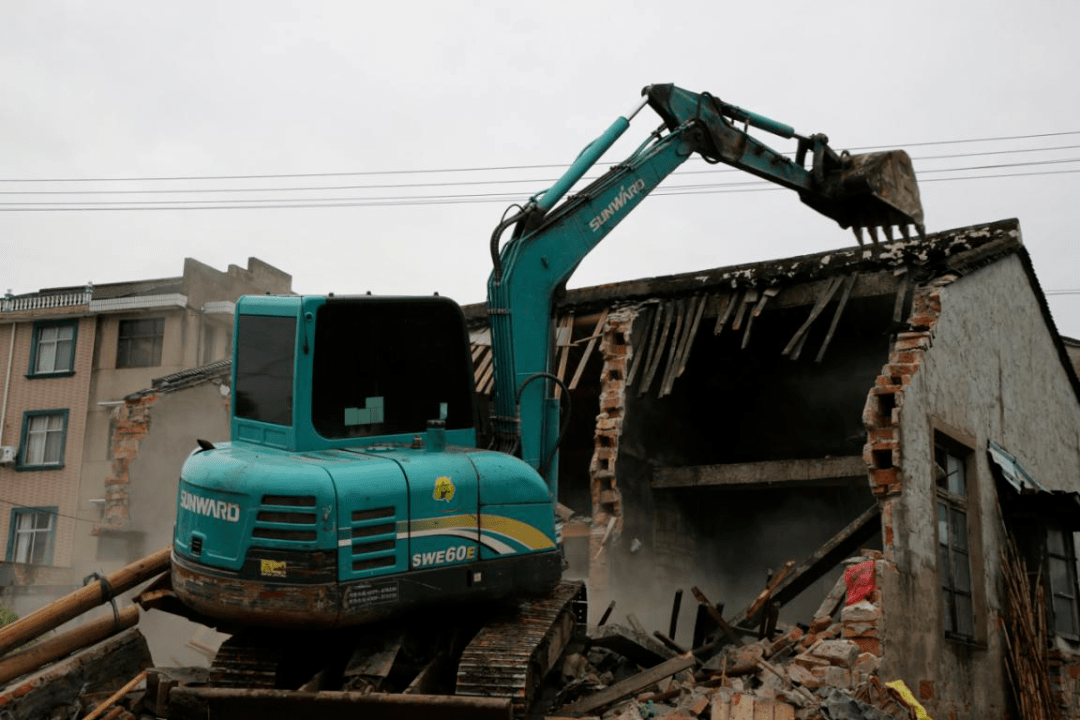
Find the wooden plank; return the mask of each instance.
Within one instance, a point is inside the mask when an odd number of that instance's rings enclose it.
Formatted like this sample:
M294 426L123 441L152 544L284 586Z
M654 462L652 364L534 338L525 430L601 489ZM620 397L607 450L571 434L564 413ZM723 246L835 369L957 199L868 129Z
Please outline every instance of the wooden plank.
M592 333L589 338L569 386L570 391L576 389L588 361L595 347L597 341L602 335L609 312L606 307L601 314Z
M741 329L742 325L742 321L745 315L748 306L758 300L758 294L757 290L751 288L746 290L738 307L737 312L732 324L732 330L737 331Z
M875 535L880 532L880 509L876 502L872 506L837 533L795 568L772 593L772 600L782 606L789 602L856 551ZM745 611L732 618L730 625L735 626L752 626L756 619Z
M822 362L826 350L837 328L838 323L858 277L858 273L856 272L850 275L835 312L827 334L824 340L816 358L817 363Z
M866 478L867 470L862 455L796 460L789 460L678 467L653 467L651 485L654 489L667 488L709 486L766 486L782 484L819 484L825 481L840 481L853 478Z
M65 705L74 705L82 694L110 693L124 685L132 676L150 667L152 661L146 641L137 628L132 628L0 689L0 706L3 710L5 720L39 720L50 715L54 708Z
M812 617L816 619L820 617L832 617L839 609L846 595L846 582L842 573L837 579L832 589L827 595L817 610Z
M766 288L761 295L749 317L743 336L741 345L741 349L746 349L748 344L751 330L754 319L760 315L766 303L771 297L775 297L780 291L776 288Z
M492 364L494 354L489 347L483 347L479 359L474 359L476 384L480 387Z
M901 323L904 318L904 308L909 285L909 278L905 268L896 290L896 297L894 305L893 320L894 324Z
M88 714L84 718L84 720L96 720L104 715L114 705L146 679L148 674L148 670L143 670Z
M718 314L716 323L713 332L714 335L719 335L727 321L733 309L738 303L738 290L724 296L723 304L723 308Z
M654 307L648 338L645 343L635 348L632 364L627 376L627 387L631 386L640 368L647 367L651 359L657 335L662 319L663 305L659 303Z
M735 646L740 646L743 644L742 640L727 621L726 622L720 613L699 588L695 587L691 587L691 592L718 625L721 630Z
M691 340L690 331L692 324L692 316L696 311L696 298L690 298L685 306L683 300L679 300L677 304L678 318L674 335L675 339L672 344L658 397L663 397L670 394L673 383L677 373L680 360L685 350L686 344Z
M676 377L680 377L685 370L693 343L696 338L701 319L705 308L707 299L705 297L701 297L692 323L689 342L686 343L682 355L680 359Z
M638 692L654 684L683 670L694 666L696 662L691 653L672 658L656 666L608 687L599 692L581 699L557 712L586 713L604 707L634 693Z
M643 395L648 391L660 362L660 358L663 352L672 323L672 316L674 313L674 303L664 303L663 308L663 327L657 341L650 349L650 364L642 381L639 388L638 394Z
M784 565L780 571L772 576L768 581L766 587L755 599L742 615L746 617L755 617L770 599L774 591L791 572L795 564L795 560L789 560Z
M685 338L685 329L689 324L686 320L687 313L684 299L680 298L674 302L675 310L675 326L672 333L672 339L667 356L667 360L662 378L658 397L664 397L670 390L669 379L674 371L676 363L676 358L680 351Z
M561 382L565 377L572 336L574 317L572 314L568 314L560 320L556 335L557 348L559 348L560 356L556 375ZM559 383L555 383L553 395L556 400L561 399L562 385Z
M786 355L792 354L791 359L798 359L797 348L801 348L801 343L813 323L831 299L843 278L838 276L830 279L823 292L818 296L817 300L808 317L788 342L781 354Z
M673 653L665 646L652 638L638 633L630 628L610 623L598 627L596 631L590 639L590 646L609 649L621 655L643 667L651 667L673 657Z

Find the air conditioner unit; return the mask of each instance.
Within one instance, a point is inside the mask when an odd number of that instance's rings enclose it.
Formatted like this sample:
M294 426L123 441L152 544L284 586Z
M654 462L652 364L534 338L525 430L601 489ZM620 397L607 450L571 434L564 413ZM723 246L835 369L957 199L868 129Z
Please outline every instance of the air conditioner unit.
M10 464L15 463L17 451L15 447L11 446L0 446L0 464Z

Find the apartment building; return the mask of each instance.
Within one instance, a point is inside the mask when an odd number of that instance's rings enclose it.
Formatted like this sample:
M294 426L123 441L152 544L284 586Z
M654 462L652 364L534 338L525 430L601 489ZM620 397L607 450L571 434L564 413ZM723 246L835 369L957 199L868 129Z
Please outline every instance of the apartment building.
M111 441L118 429L115 410L126 396L150 386L153 379L229 357L234 301L243 294L291 293L291 275L252 257L245 268L231 264L225 273L188 258L179 277L51 289L0 299L0 355L3 371L0 404L0 578L7 606L36 605L35 596L50 595L80 584L84 575L126 554L117 547L138 540L99 532L106 500L102 495L103 479L111 476L124 446Z

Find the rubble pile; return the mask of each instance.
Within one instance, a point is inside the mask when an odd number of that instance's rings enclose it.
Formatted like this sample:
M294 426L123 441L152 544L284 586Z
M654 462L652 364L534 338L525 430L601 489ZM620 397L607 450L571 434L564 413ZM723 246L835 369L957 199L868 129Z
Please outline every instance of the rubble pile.
M633 614L626 615L627 626L608 622L616 603L611 603L596 627L585 633L582 622L539 697L491 698L467 695L451 697L423 688L424 671L405 689L348 686L339 691L323 687L320 672L296 691L283 686L217 687L202 668L153 668L147 646L137 627L138 609L130 607L43 640L41 635L96 606L110 604L114 593L159 574L169 561L166 550L98 581L0 630L0 715L15 720L94 718L171 718L178 720L206 716L210 707L239 707L252 714L262 707L335 707L373 717L391 717L407 708L434 717L510 717L553 720L569 717L617 720L927 720L925 711L901 681L881 677L882 631L880 552L866 551L843 562L845 570L808 623L779 623L779 614L792 580L800 577L800 569L788 562L746 609L725 619L721 610L696 587L691 590L698 603L691 648L683 648L674 639L683 591L676 591L669 628L650 634ZM364 666L393 657L369 650ZM161 593L155 584L142 595ZM388 661L379 678L391 675ZM18 649L38 637L31 648ZM426 644L435 636L423 635Z
M601 717L607 720L819 720L905 720L922 710L902 682L887 682L878 675L882 653L880 592L873 581L880 553L866 550L866 555L848 560L846 571L809 623L791 625L769 621L767 612L754 641L743 640L744 628L722 625L699 647L685 651L659 631L648 637L640 628L602 625L591 636L589 652L569 656L563 665L564 703L552 712L552 717ZM768 589L755 602L761 608L769 608ZM695 587L700 602L705 599ZM639 624L631 617L631 626Z

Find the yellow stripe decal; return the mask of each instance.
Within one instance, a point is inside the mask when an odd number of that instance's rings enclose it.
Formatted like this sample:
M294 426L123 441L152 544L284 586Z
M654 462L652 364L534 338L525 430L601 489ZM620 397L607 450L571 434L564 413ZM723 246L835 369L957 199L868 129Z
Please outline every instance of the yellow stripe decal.
M496 515L482 514L479 524L481 532L504 536L517 542L532 550L543 550L555 548L555 544L544 532L529 524L513 518ZM446 533L460 536L465 532L477 530L478 524L475 515L457 515L424 519L411 522L407 525L409 533L438 534L432 531L446 531ZM401 522L398 529L400 535L405 529L406 523Z
M511 538L533 550L541 550L554 548L555 544L549 537L540 530L533 526L513 518L486 514L481 516L481 529L501 534Z

